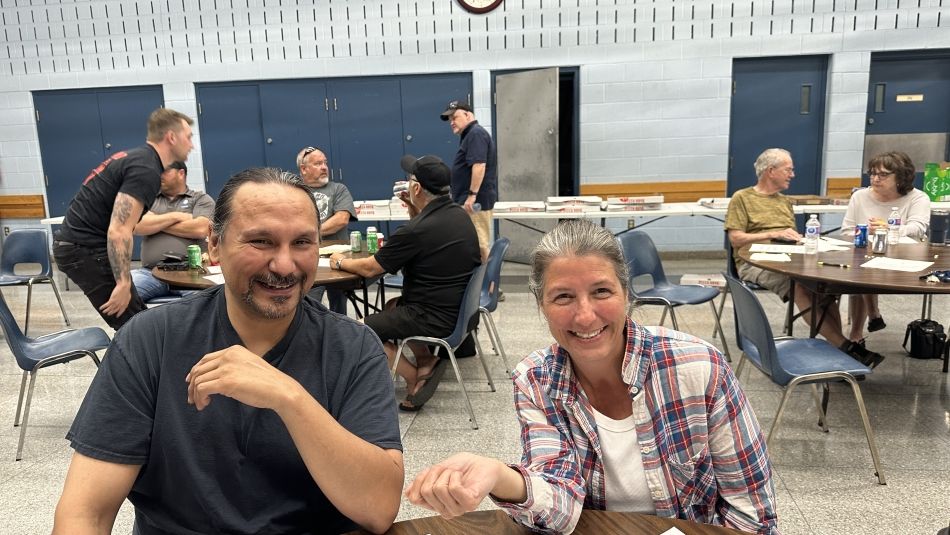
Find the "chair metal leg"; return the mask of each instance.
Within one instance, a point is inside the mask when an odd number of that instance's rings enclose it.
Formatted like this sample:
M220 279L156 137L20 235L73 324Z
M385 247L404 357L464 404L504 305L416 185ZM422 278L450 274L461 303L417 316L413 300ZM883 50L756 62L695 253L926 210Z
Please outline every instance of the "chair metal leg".
M19 393L17 409L15 417L14 427L20 426L20 418L24 395L26 383L29 372L24 371L22 375L20 388Z
M721 319L722 313L727 295L729 294L729 288L727 284L724 288L719 301L718 307L716 311L717 318ZM716 329L714 329L712 336L714 340L717 335Z
M23 413L23 419L20 425L20 433L15 460L17 461L21 460L24 441L27 428L32 396L33 395L37 370L30 373L30 382L29 387L25 401L25 405Z
M391 372L392 380L395 381L397 372L397 367L400 359L401 359L404 348L407 343L407 340L401 340L397 346L397 350L395 354Z
M818 425L822 428L823 432L828 433L829 431L827 424L827 419L824 408L822 406L821 398L818 392L817 384L812 382L811 387L812 395L815 402L819 417Z
M725 335L721 326L720 318L717 312L716 306L713 300L709 301L709 303L712 308L713 313L716 327L721 338L723 350L727 361L731 362L731 357Z
M448 345L443 342L443 346L447 349L450 360L456 375L457 380L461 388L470 416L470 421L473 429L478 429L478 426L472 405L463 380L461 376L459 367L453 350ZM476 343L476 350L477 348L477 341Z
M664 311L664 318L665 316L665 312L668 308L674 331L675 330L679 330L678 326L678 322L675 315L675 311L673 306L667 305ZM662 319L661 324L662 326Z
M853 376L848 375L845 380L850 384L858 406L859 412L861 416L871 455L875 470L875 474L878 478L880 485L887 485L884 476L880 463L878 451L876 445L873 432L870 424L862 394L859 386Z
M484 354L477 336L475 332L473 331L470 336L474 337L473 338L476 350L476 356L481 364L485 373L489 385L492 392L495 392L496 390L488 368L487 363L484 357Z
M777 429L780 422L787 402L793 389L796 384L796 380L792 380L786 387L775 418L766 438L766 445L770 446L773 436Z
M664 308L660 319L658 325L662 326L663 325L664 325L667 313L667 306L664 306Z
M65 322L67 326L72 326L66 312L55 279L51 278L49 279L55 296L59 304Z
M511 368L508 362L505 350L504 349L495 323L491 314L486 309L481 311L486 320L487 330L498 355L500 356L505 367L506 375L511 375Z
M33 285L33 281L31 278L27 285L28 291L27 301L26 308L26 318L23 331L24 335L28 335L29 322L30 318L31 301Z
M734 370L734 374L738 380L745 362L745 352L741 352L735 364Z

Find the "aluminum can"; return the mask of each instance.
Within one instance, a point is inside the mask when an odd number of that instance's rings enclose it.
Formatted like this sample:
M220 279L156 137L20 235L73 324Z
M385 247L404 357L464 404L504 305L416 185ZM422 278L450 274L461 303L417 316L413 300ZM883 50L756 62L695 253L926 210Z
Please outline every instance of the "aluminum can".
M367 245L367 253L371 254L375 254L378 249L378 240L377 235L375 229L374 231L371 226L367 231L366 239Z
M362 236L360 231L352 231L350 234L350 246L352 252L360 252L361 248Z
M377 233L377 240L378 244L377 247L381 249L384 245L385 237L383 233Z
M187 246L188 264L189 268L193 269L202 267L202 259L201 250L200 246L192 244Z
M860 225L856 225L854 233L854 248L866 248L868 243L868 225L858 224Z
M887 229L883 228L879 228L875 231L872 246L872 253L877 254L886 254L887 250Z

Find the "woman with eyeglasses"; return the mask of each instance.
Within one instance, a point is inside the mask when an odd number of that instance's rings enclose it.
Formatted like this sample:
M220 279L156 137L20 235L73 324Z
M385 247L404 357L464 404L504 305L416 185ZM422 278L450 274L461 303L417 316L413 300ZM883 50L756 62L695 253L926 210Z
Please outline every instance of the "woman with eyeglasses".
M869 187L855 192L851 198L841 226L842 236L853 238L856 224L867 224L869 237L879 228L888 229L887 220L892 208L897 207L901 217L900 236L920 240L926 237L930 214L930 200L924 192L914 187L915 167L909 156L905 152L893 151L874 156L868 163ZM880 330L886 326L878 306L878 296L874 294L850 295L851 340L863 344L864 337L863 332L866 321L869 333Z
M531 256L530 286L555 343L526 357L513 371L515 406L521 425L522 461L514 464L471 453L460 453L422 471L404 493L410 502L451 518L474 510L487 495L518 522L536 531L553 534L572 533L584 508L634 512L724 526L762 535L778 534L770 460L759 425L729 364L717 349L690 335L660 327L643 327L630 319L628 268L619 245L610 232L584 220L565 220L543 237Z

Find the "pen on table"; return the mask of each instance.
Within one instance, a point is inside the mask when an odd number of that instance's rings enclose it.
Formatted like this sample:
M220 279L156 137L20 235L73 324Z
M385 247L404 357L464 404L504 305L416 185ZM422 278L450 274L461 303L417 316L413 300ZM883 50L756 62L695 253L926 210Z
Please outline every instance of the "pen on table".
M818 265L834 267L846 268L850 268L850 264L830 263L832 262L817 261Z

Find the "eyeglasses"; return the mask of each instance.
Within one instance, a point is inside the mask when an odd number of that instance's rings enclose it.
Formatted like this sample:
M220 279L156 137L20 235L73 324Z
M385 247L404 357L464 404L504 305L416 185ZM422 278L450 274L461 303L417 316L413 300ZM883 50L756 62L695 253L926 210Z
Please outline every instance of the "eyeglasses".
M316 151L317 150L315 147L309 146L305 148L304 147L302 154L301 153L301 158L305 158L307 156L311 153Z
M794 173L794 167L788 166L790 167L772 167L772 169L783 172L786 174L790 174Z
M891 172L879 171L868 171L867 175L868 174L870 178L878 177L879 178L886 178L886 177L894 175L896 173Z

